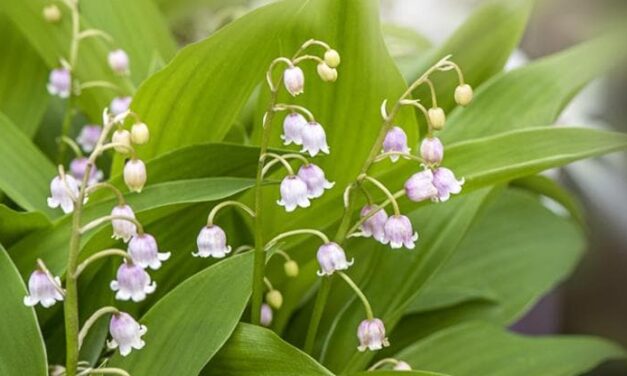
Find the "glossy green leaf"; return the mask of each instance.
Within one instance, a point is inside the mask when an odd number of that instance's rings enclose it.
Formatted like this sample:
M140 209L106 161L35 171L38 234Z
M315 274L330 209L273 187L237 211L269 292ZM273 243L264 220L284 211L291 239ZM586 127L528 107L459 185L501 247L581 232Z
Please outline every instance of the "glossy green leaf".
M140 321L149 328L144 338L146 345L141 351L137 351L124 358L116 354L110 362L111 366L120 367L135 376L196 376L227 340L236 326L249 298L251 286L252 254L249 253L228 258L201 272L188 279L153 306Z
M45 64L23 36L19 30L9 19L6 15L0 12L0 35L2 35L2 43L0 43L0 88L0 111L13 121L27 136L32 137L37 129L42 118L48 102L48 95L45 86L47 82L48 70Z
M4 249L0 244L0 275L2 279L0 286L0 312L2 312L2 320L0 320L0 338L4 338L0 343L0 374L8 376L18 376L22 375L43 376L48 375L46 355L43 340L38 325L34 309L24 305L23 300L28 293L16 267L15 267Z
M32 212L18 212L0 203L0 243L8 247L18 240L31 232L44 229L52 225L48 217L41 213L36 211Z
M540 60L518 69L498 75L477 90L473 103L466 108L458 108L450 115L446 129L440 134L444 142L451 142L486 136L527 127L540 126L554 123L561 112L577 92L593 79L605 72L620 59L621 53L615 38L604 38L580 45Z
M469 323L453 327L438 333L400 352L397 357L406 361L412 365L435 370L457 376L474 376L478 375L513 376L541 375L568 376L584 373L605 360L625 357L625 353L618 346L601 339L579 336L545 337L527 337L508 333L499 327L484 323Z
M327 370L308 355L284 341L273 332L267 329L247 324L239 324L233 334L223 347L205 369L201 375L239 376L254 375L272 376L289 375L324 375L333 376L331 372Z
M49 195L49 183L56 174L56 168L12 121L0 113L0 126L2 133L0 140L0 190L20 206L27 210L37 210L52 218L57 217L58 213L48 207L46 199Z

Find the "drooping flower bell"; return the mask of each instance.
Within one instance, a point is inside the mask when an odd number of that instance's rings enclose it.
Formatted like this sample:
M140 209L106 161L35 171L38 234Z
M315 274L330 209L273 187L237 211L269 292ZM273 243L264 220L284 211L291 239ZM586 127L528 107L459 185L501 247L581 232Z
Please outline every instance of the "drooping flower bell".
M449 169L442 167L438 167L433 173L433 184L437 190L437 197L439 201L443 202L449 199L451 194L457 194L461 192L464 182L463 178L459 180L455 177L454 173Z
M414 232L412 225L408 217L401 215L393 215L388 218L385 224L384 228L386 241L390 243L391 248L396 249L403 247L403 246L408 249L412 249L416 246L414 242L419 238L417 232Z
M301 152L308 152L311 157L316 156L320 151L326 154L330 153L326 138L326 134L324 129L318 122L313 121L307 123L302 130L302 148Z
M411 149L408 146L407 136L404 130L397 126L393 126L387 133L384 139L383 146L383 152L386 153L390 152L403 153L409 153ZM396 162L400 157L399 155L391 155L390 158L392 162Z
M124 179L125 183L129 189L134 192L141 192L146 182L147 178L146 168L144 163L138 159L130 159L125 165L123 172Z
M115 97L111 102L109 108L112 114L115 115L119 115L123 113L129 109L130 104L132 100L132 98L128 96L124 97Z
M145 346L145 342L141 338L147 331L146 326L140 324L130 315L124 312L118 312L112 314L109 327L110 334L113 339L106 344L111 349L119 348L121 356L126 356L134 349L140 350Z
M296 96L304 92L304 82L305 78L302 69L297 66L292 66L287 68L284 72L283 77L284 84L286 89L292 96Z
M260 324L263 326L268 327L272 324L273 316L272 308L268 305L268 304L264 303L261 305L260 320Z
M137 234L137 226L131 221L123 219L113 219L111 222L113 230L112 238L117 239L122 239L126 244L131 238ZM135 219L135 215L132 209L129 205L123 204L125 205L116 205L112 210L111 215L113 216L126 217Z
M132 263L124 262L119 268L116 275L117 279L112 281L110 285L111 289L116 292L116 299L124 301L131 300L135 302L139 302L145 300L147 294L153 293L156 289L156 282L152 281L149 274L141 267Z
M389 344L383 322L379 318L374 318L370 320L363 320L359 325L357 334L360 344L357 349L362 352L368 349L372 351L376 351L388 346Z
M112 50L108 55L108 63L113 72L120 75L128 75L130 71L129 70L129 58L127 54L124 50L120 49Z
M445 113L443 109L438 107L433 107L435 108L430 108L427 112L429 120L434 130L440 130L444 128L446 121L446 117Z
M154 270L159 269L164 261L168 260L171 254L170 252L160 253L158 247L157 243L154 237L148 234L139 234L131 238L128 244L128 252L133 262L143 268L149 267Z
M70 162L70 173L78 182L82 182L89 162L88 158L84 157L78 157ZM102 171L96 168L96 166L92 166L87 183L87 187L97 183L103 179L104 175Z
M462 106L467 106L472 101L473 97L473 90L471 86L467 84L465 84L457 87L454 95L456 103Z
M321 197L325 189L329 189L333 187L335 183L333 182L329 182L326 178L324 172L321 168L316 165L312 163L308 163L301 166L297 174L300 179L306 183L307 187L307 194L309 199Z
M62 15L61 11L57 5L53 4L46 6L43 9L43 15L44 19L48 22L53 23L59 22L62 17Z
M302 179L297 176L288 175L282 180L280 187L280 192L281 198L277 202L277 204L284 207L287 212L292 212L298 207L306 208L310 206L310 201L308 197L308 193L307 184Z
M362 223L361 227L361 231L364 236L368 237L372 236L376 240L382 243L386 244L386 240L384 228L386 222L388 218L387 214L383 208L381 208L373 215ZM362 218L366 216L374 209L371 205L367 205L362 208L360 214Z
M144 122L134 123L131 129L131 142L138 145L142 145L147 143L149 139L150 135L148 127Z
M71 213L74 209L74 200L77 199L79 192L79 184L75 178L67 174L65 176L65 183L60 176L55 176L51 182L50 186L51 196L47 201L49 207L54 208L61 207L64 213Z
M128 130L124 129L118 129L114 131L111 137L111 140L114 145L114 149L119 153L124 154L129 153L131 146L131 134Z
M336 69L331 67L327 64L324 62L317 64L317 72L321 79L326 82L333 82L337 81L338 73Z
M299 273L299 266L297 262L293 260L287 260L284 264L284 271L286 275L287 276L293 278L297 277Z
M427 137L422 141L420 149L421 156L427 164L432 165L437 165L441 163L444 155L444 148L442 143L439 138L435 137Z
M434 199L438 194L438 190L434 184L433 181L434 176L432 171L428 169L417 173L416 173L407 180L404 186L406 195L411 201L418 202L428 199Z
M353 264L354 260L348 261L345 253L341 246L334 242L329 242L319 247L317 254L317 259L321 269L317 272L318 276L331 275L336 271L345 270L349 268Z
M198 252L194 252L191 254L195 257L208 258L206 257L222 258L231 252L231 246L227 246L226 235L222 228L216 225L210 225L202 228L197 238L197 242Z
M277 290L273 289L269 291L268 292L265 297L267 302L272 308L276 309L280 309L283 303L283 298L282 294Z
M102 127L95 125L85 125L81 130L78 137L76 139L77 142L85 152L89 152L93 151L100 137L102 132Z
M289 145L293 143L297 145L302 145L302 134L303 130L307 123L307 120L301 114L296 112L292 112L285 117L283 124L283 133L281 136L284 142L284 145Z
M340 61L340 57L339 53L335 50L334 49L330 49L325 52L324 56L324 60L327 65L332 68L337 68L338 65L339 67Z
M58 68L52 70L49 76L49 81L47 85L47 89L49 94L58 96L61 98L67 98L70 96L72 88L72 81L71 74L69 70L65 68Z
M58 301L63 301L63 296L60 291L61 289L61 280L57 277L52 278L46 271L37 269L31 275L28 283L29 291L29 295L25 296L23 301L26 306L34 306L40 303L43 307L48 308L55 304Z

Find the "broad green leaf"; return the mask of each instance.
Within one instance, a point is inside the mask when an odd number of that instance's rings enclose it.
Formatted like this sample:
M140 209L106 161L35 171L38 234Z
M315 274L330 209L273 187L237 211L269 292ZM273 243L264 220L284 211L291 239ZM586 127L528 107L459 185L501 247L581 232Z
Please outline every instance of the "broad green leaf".
M239 324L231 337L203 371L202 376L217 375L224 376L235 375L239 376L254 375L272 376L287 375L333 375L308 355L284 341L273 332L267 329L247 324Z
M604 38L582 44L551 56L541 59L521 68L496 76L484 85L479 87L472 103L466 108L458 108L450 115L446 129L440 134L444 142L451 142L486 136L527 127L540 126L554 123L561 112L577 92L593 79L606 71L618 61L621 55L616 39Z
M41 212L52 218L57 217L58 213L48 207L46 199L49 195L49 183L56 174L56 168L15 124L0 112L0 126L2 133L0 140L0 190L20 206L29 211L36 210Z
M140 220L144 212L176 204L195 203L220 200L250 188L254 183L252 179L234 178L206 178L202 179L184 180L158 184L146 187L141 194L126 194L126 200L134 209ZM22 273L26 273L34 267L36 258L42 258L54 274L60 274L64 272L67 254L67 246L71 230L71 215L66 215L60 219L50 228L40 232L33 233L16 244L10 250L11 256ZM84 223L104 215L108 215L115 203L114 199L110 199L86 206L82 216ZM83 245L89 240L93 233L89 233L81 238Z
M37 129L42 118L48 102L48 96L45 86L47 81L48 69L37 53L23 36L19 30L8 18L5 14L0 12L0 35L2 35L2 42L0 46L0 90L0 111L9 117L27 136L32 137Z
M427 56L416 63L413 71L406 76L409 82L415 80L430 66L445 56L452 55L452 60L460 66L464 74L465 81L474 87L478 87L482 83L501 70L518 44L524 31L535 0L490 0L476 10L462 26L440 47L435 49ZM433 80L438 92L438 106L447 109L454 107L453 93L458 83L457 77L453 72L436 74ZM417 98L430 98L427 88L416 91Z
M384 370L382 371L374 371L360 372L351 374L351 376L368 376L372 375L377 376L399 376L399 371L394 371ZM427 371L421 371L414 370L410 371L402 371L400 374L403 376L448 376L446 374Z
M568 376L584 373L605 360L625 357L625 353L618 346L598 338L580 336L528 337L509 333L499 327L490 324L477 322L459 325L438 333L400 352L396 357L406 361L413 366L430 369L458 376L492 375L497 376L516 376L539 375Z
M45 215L40 212L18 212L0 203L0 243L8 247L18 240L31 232L44 229L51 226L51 222Z
M43 376L48 375L46 356L43 339L38 326L34 309L24 305L23 300L28 293L16 267L15 267L4 249L0 244L0 275L2 279L0 286L0 312L2 312L2 320L0 320L0 344L0 374L8 376L18 376L22 375Z
M135 376L196 376L227 340L236 326L249 298L251 285L252 255L249 253L228 258L186 280L151 308L140 321L149 328L144 338L146 345L141 351L137 351L124 358L116 354L110 362L111 366L120 367Z

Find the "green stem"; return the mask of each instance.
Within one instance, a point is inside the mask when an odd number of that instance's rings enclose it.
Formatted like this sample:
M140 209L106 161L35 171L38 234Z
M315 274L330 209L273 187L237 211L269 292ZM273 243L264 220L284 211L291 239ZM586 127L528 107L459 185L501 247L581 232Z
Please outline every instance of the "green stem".
M373 311L369 302L366 297L361 290L349 276L343 272L339 271L335 272L353 289L355 293L361 301L365 309L368 320L372 320L374 317Z

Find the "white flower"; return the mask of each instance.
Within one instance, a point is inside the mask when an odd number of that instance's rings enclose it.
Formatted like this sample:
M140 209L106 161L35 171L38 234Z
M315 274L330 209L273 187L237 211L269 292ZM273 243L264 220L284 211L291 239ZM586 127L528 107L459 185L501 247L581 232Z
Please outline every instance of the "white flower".
M119 115L123 113L128 110L132 100L132 98L127 96L128 97L115 97L111 102L109 107L112 114L115 115Z
M421 144L420 150L421 156L427 164L434 165L441 163L444 155L444 148L442 142L436 137L426 137Z
M77 157L71 161L70 166L70 173L77 181L82 183L89 162L88 158L84 157ZM90 186L99 182L104 178L104 173L93 165L90 171L90 175L87 181L87 186Z
M374 351L379 350L385 347L389 346L389 344L383 322L377 318L370 320L363 320L359 325L357 334L360 344L357 349L362 352L367 349Z
M361 231L366 238L371 236L378 241L384 244L388 243L385 237L384 227L386 222L388 218L387 214L383 208L380 208L376 213L366 220L365 220L361 226ZM373 209L372 206L366 205L361 210L360 214L362 218L370 214Z
M87 125L82 128L80 133L76 140L85 152L91 152L95 147L101 135L102 129L100 126L94 125Z
M136 192L140 193L146 183L147 177L146 168L144 163L138 159L130 159L126 164L124 168L123 175L125 183L130 191Z
M112 349L119 347L120 353L122 356L126 356L131 352L133 348L138 350L144 347L145 343L141 338L147 331L146 326L139 324L133 317L126 313L122 312L117 312L112 315L109 328L112 340L107 343L108 347Z
M348 269L353 263L353 260L347 261L345 253L341 246L333 242L329 242L319 247L317 254L317 259L321 269L317 272L318 276L331 275L336 271Z
M48 198L47 203L50 208L54 208L61 207L64 213L71 213L74 209L74 200L78 198L79 190L79 183L70 175L65 174L65 182L58 176L54 177L50 185L51 197Z
M326 138L326 134L323 127L318 123L313 121L307 123L302 130L302 148L301 152L308 152L311 157L316 156L320 151L326 154L330 153Z
M395 249L403 247L403 246L408 249L413 249L415 246L414 242L418 239L418 234L414 231L410 221L405 215L392 215L387 220L384 227L386 242L390 243L391 248Z
M418 202L428 199L432 199L438 196L438 191L433 182L434 175L431 170L428 169L414 174L407 180L404 186L406 195L411 201Z
M122 239L126 244L131 238L137 234L137 226L131 221L123 219L113 219L111 222L113 230L112 238L117 239ZM113 216L121 216L135 219L135 215L132 209L129 205L118 205L113 208L111 214Z
M55 304L58 301L63 301L63 296L60 291L61 289L61 282L59 277L52 277L42 270L36 270L31 275L28 283L29 291L29 295L25 296L23 301L26 306L34 306L40 303L43 307L48 308Z
M231 247L226 244L226 234L219 226L215 225L203 227L197 238L197 242L198 252L194 252L191 254L195 257L208 258L206 257L222 258L231 252Z
M150 135L148 127L144 122L134 123L131 129L131 140L134 144L141 145L146 144L149 140Z
M304 128L307 123L307 121L300 113L294 112L287 115L284 120L283 125L283 133L281 137L284 141L284 145L289 145L293 143L297 145L302 145L302 132Z
M457 180L453 172L447 168L441 167L436 169L433 173L433 184L436 188L438 192L437 195L439 201L443 202L449 199L451 194L457 194L461 192L464 179Z
M326 178L324 172L321 168L316 165L312 163L308 163L301 166L297 174L300 179L306 183L307 187L307 193L309 199L321 197L325 189L329 189L333 187L335 183L333 182L329 182Z
M384 139L383 146L383 152L386 153L390 152L401 153L409 153L410 149L408 146L407 136L403 129L397 126L393 126L387 133ZM391 155L390 158L392 162L396 162L399 158L399 155Z
M304 92L304 74L301 68L296 66L292 66L287 68L284 72L283 78L284 84L287 90L292 96L296 96Z
M152 281L148 273L141 267L132 263L124 262L119 268L117 272L117 280L113 280L110 285L111 289L116 292L116 299L125 301L130 300L137 302L143 301L146 297L147 294L153 293L156 289L156 282Z
M61 98L65 98L70 97L72 80L70 71L65 68L59 68L52 70L49 76L49 81L47 85L47 89L50 94L59 96Z
M148 234L138 234L131 239L128 245L128 252L133 262L143 268L149 267L154 270L158 269L162 266L162 261L166 261L171 256L170 252L160 253L158 247L157 243L154 237Z
M271 325L273 318L273 314L272 309L268 304L264 303L261 307L260 320L260 324L263 326L268 327Z
M292 212L299 206L305 208L310 206L310 202L308 198L308 190L305 182L297 176L286 176L283 180L280 186L280 191L281 199L277 201L278 205L283 206L287 212Z
M125 51L121 49L118 49L113 51L109 52L108 57L108 63L112 71L120 75L129 75L129 58Z

